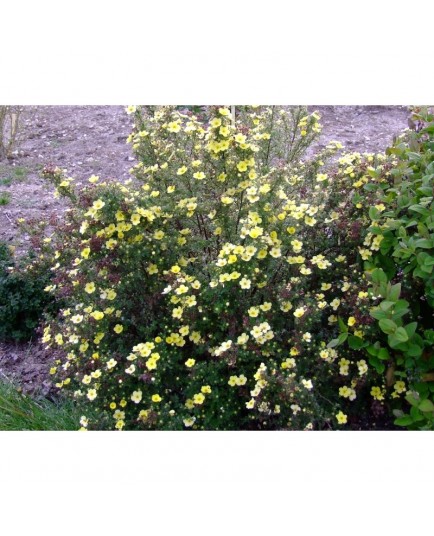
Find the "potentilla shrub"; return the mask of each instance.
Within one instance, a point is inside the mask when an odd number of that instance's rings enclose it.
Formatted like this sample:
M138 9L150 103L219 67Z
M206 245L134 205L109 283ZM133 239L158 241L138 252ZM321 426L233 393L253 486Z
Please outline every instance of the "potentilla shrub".
M379 412L371 406L370 386L381 374L368 363L360 349L331 345L344 326L348 336L362 341L370 329L368 281L363 272L363 261L377 245L360 247L367 232L369 206L376 203L376 189L366 199L359 188L366 183L387 181L391 164L385 156L344 154L334 166L329 160L342 147L335 141L311 158L300 159L320 131L319 116L300 107L288 111L274 107L242 107L233 118L229 107L210 107L201 119L190 113L184 114L171 107L159 107L150 114L140 107L128 107L135 118L135 129L128 139L138 160L127 182L103 182L93 175L85 188L79 188L58 169L45 169L45 176L57 185L57 191L71 199L71 210L52 238L54 282L48 290L67 303L56 320L46 325L43 340L49 346L63 350L64 356L51 371L59 388L71 393L83 407L82 428L205 430L374 428ZM86 408L100 411L101 419L90 418Z

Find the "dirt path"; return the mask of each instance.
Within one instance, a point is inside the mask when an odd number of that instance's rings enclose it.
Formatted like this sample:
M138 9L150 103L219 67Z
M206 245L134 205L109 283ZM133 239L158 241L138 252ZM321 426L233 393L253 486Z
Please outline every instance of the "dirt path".
M121 106L39 106L26 107L22 132L22 143L14 159L0 163L0 240L26 249L25 239L18 237L16 222L17 218L33 218L48 219L53 212L61 215L65 207L63 203L53 197L53 190L38 176L44 165L50 163L65 169L78 181L83 181L94 174L102 177L123 179L128 177L133 160L126 138L131 131L132 121ZM408 109L403 106L309 106L309 111L318 110L322 116L323 132L316 146L323 147L331 140L340 140L348 151L375 152L384 150L392 141L393 137L407 127ZM3 375L17 379L27 391L41 390L46 394L51 388L48 372L48 365L52 358L39 344L2 344L0 346L0 381ZM9 198L8 204L1 205L2 194Z
M21 140L18 153L14 159L0 163L0 191L8 192L10 199L7 205L0 207L0 240L6 240L14 244L18 241L16 223L17 218L37 218L46 219L52 213L61 214L65 207L63 202L53 197L53 190L39 175L45 164L51 163L64 169L79 182L85 180L93 174L106 178L126 179L133 160L126 138L131 131L132 121L121 106L39 106L25 108Z

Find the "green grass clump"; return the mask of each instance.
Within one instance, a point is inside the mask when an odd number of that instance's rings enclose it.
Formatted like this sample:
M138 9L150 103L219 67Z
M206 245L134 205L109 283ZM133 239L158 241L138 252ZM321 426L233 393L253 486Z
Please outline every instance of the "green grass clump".
M0 192L0 206L4 206L8 204L9 204L11 196L10 195L8 192Z
M80 418L79 410L75 406L73 401L62 399L54 402L45 398L39 397L32 398L23 394L17 386L9 382L0 381L0 430L5 431L64 431L77 430L77 424Z

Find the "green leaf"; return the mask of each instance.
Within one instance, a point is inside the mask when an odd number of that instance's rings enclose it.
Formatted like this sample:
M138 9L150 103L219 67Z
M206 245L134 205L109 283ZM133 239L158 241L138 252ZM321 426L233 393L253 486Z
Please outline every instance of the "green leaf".
M405 416L395 419L394 424L400 426L408 426L412 424L413 424L413 420L411 416L409 415L405 415Z
M379 321L379 326L382 331L387 334L390 335L395 333L397 329L397 326L395 322L389 319L382 319L380 320Z
M386 311L390 309L391 307L395 305L395 301L391 301L385 300L379 304L379 306L382 311Z
M423 412L434 412L434 405L430 400L426 399L419 404L418 409Z
M395 305L394 309L395 313L399 312L403 310L408 311L409 302L405 300L398 300L395 304Z
M378 284L383 282L384 283L388 282L387 281L387 277L383 270L380 268L378 268L374 270L371 275L372 279L373 282Z
M417 407L413 406L410 410L410 414L413 419L414 422L418 422L423 420L425 419L424 417Z
M380 213L378 209L372 206L371 206L369 210L369 216L372 221L375 221L379 219L380 215Z
M414 395L411 394L407 394L405 398L409 403L410 405L414 406L418 406L419 402L419 399L416 399Z
M399 342L405 342L409 340L409 337L406 331L403 327L398 327L395 332L394 335Z
M388 299L393 302L396 302L399 298L401 291L401 284L399 283L392 286L391 287L388 294Z
M415 205L410 206L408 210L419 213L420 214L423 216L430 216L430 214L429 210L422 206L417 204Z
M372 308L369 315L378 320L388 318L389 314L385 312L380 310L377 308Z
M356 350L360 349L368 345L368 343L359 337L353 335L349 335L348 340L348 344L351 349Z
M433 243L432 240L426 239L419 239L414 242L414 245L419 248L430 249L433 247Z
M380 361L375 357L370 357L369 360L370 365L375 368L376 372L379 374L383 374L385 370L385 364Z
M334 348L344 343L348 336L348 333L343 333L339 335L337 339L334 339L329 342L327 346L329 348Z
M341 332L346 333L347 333L349 328L348 327L344 322L341 317L338 317L338 321L339 327Z
M376 343L375 345L371 345L366 348L367 351L369 355L373 356L377 356L379 351L378 344Z
M410 323L405 326L404 327L407 334L409 339L410 338L412 338L416 331L418 323L417 322L414 322Z
M381 360L388 360L390 357L390 355L387 349L385 348L380 348L379 353L378 351L377 357Z
M423 352L423 348L416 344L410 343L408 348L407 353L408 355L413 357L417 357L421 356Z

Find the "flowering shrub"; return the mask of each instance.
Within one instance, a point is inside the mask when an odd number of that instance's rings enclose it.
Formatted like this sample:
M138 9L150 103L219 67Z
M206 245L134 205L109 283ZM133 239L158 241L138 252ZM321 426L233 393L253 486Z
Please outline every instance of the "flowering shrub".
M381 237L368 232L371 205L382 211L383 187L391 185L395 156L348 154L330 162L342 145L334 141L310 159L299 160L320 131L319 116L300 107L287 111L276 108L242 107L234 118L227 107L211 107L199 118L171 107L159 107L150 114L140 107L128 107L136 125L128 140L138 160L127 182L104 182L94 176L80 189L57 168L43 172L71 202L71 210L53 238L54 280L48 290L66 304L57 318L45 326L43 342L65 353L52 370L59 388L69 391L83 407L82 428L147 429L300 429L371 428L388 426L388 416L383 404L385 367L381 361L368 359L365 349L377 328L371 314L372 290L363 266L380 249Z

